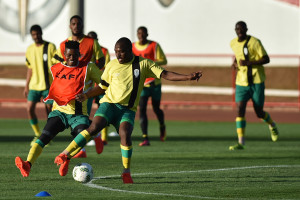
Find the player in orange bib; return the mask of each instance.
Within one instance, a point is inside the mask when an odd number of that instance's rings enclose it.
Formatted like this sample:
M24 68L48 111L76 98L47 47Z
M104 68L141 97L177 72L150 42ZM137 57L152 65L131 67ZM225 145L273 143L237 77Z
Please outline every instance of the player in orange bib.
M86 36L83 32L83 21L81 17L77 15L75 15L70 18L70 24L69 26L72 33L72 36L71 36L65 40L60 44L60 48L58 48L56 53L52 59L55 63L62 62L66 59L63 53L65 50L65 43L68 41L75 41L79 42L79 49L80 51L79 62L84 65L90 63L88 62L92 62L97 65L99 69L103 68L105 64L105 59L101 47L98 42L98 41L90 37ZM102 152L103 148L103 144L101 140L97 140L96 147L96 151L98 154ZM85 150L86 149L82 149L75 157L87 157ZM88 106L88 112L90 113L92 105L93 98L89 99L87 104ZM94 82L90 82L86 84L88 84L91 90L94 86Z
M54 100L53 109L48 116L47 122L43 130L41 135L32 146L28 154L26 162L19 157L15 157L15 163L24 177L28 177L32 166L42 152L44 147L59 133L70 127L72 131L73 137L76 137L80 132L89 127L89 116L87 110L87 101L80 102L75 100L76 95L87 92L88 88L86 82L93 81L100 84L101 75L102 73L93 62L85 65L79 62L78 63L79 53L79 43L75 41L69 41L65 43L66 46L65 51L66 63L59 63L51 67L51 71L53 78L53 82L50 88L48 96L43 101ZM59 173L62 176L66 176L70 159L65 164L60 166ZM74 152L70 158L77 154L79 149Z
M160 124L160 140L165 142L166 136L166 128L164 120L164 113L162 109L160 109L161 95L161 83L160 79L152 78L147 78L144 83L144 87L141 96L139 104L140 114L140 124L142 131L143 137L143 141L138 146L149 146L150 144L148 133L148 125L147 112L146 114L147 109L147 105L149 97L151 97L152 105L153 110L157 117ZM167 60L165 55L162 49L158 43L147 39L148 35L147 27L142 26L137 29L137 36L139 41L132 43L132 50L134 55L143 57L154 61L157 65L161 66L167 64Z

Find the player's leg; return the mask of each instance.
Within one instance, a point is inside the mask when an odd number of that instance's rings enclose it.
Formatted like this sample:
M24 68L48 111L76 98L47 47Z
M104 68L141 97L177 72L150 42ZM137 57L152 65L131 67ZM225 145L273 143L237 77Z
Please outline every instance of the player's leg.
M271 136L272 141L277 141L278 139L279 132L275 122L272 119L269 113L264 111L263 109L264 105L264 101L265 97L264 93L265 87L264 83L260 83L262 84L254 84L253 87L253 95L252 99L255 112L258 118L262 119L265 122L269 125L269 128Z
M125 112L122 114L122 118L119 124L120 124L118 129L119 131L120 139L121 145L120 143L122 158L122 162L124 170L122 174L123 183L128 184L133 183L130 172L130 167L132 152L133 151L132 144L131 136L133 129L134 126L135 112L132 111L128 109L124 109Z
M88 129L81 131L68 146L60 155L56 157L54 163L57 163L58 165L62 164L66 161L68 157L71 157L71 154L79 148L83 148L86 144L91 138L91 137L95 135L102 129L107 126L110 121L110 120L114 114L114 112L112 112L112 105L108 103L102 103L96 112L92 122Z
M160 139L161 141L165 141L166 137L166 128L164 118L164 113L162 109L160 108L161 96L161 84L158 85L154 86L153 86L151 95L152 99L152 106L153 110L157 117L160 125Z
M250 93L250 88L248 85L247 87L243 86L236 85L236 92L235 97L237 108L237 116L235 122L236 120L236 131L238 138L238 143L229 147L229 150L239 150L244 149L245 141L245 136L246 122L245 115L247 103L251 96Z
M41 135L32 146L28 154L27 159L28 160L24 161L19 157L16 157L15 162L16 166L20 169L21 173L24 177L28 177L31 167L40 155L41 154L43 149L58 133L63 131L65 129L65 125L62 121L60 117L56 116L54 117L50 117L47 122L43 130Z
M142 93L143 95L143 96L141 95L139 103L139 121L142 132L143 142L140 143L139 146L146 146L150 145L148 134L148 124L147 111L147 107L149 95L147 93L148 88L144 88Z
M34 143L41 134L41 132L39 126L38 119L35 111L36 109L36 105L40 100L41 96L39 91L29 90L28 96L27 99L27 112L30 122L32 128L34 132L35 136L30 144L31 145L35 144Z

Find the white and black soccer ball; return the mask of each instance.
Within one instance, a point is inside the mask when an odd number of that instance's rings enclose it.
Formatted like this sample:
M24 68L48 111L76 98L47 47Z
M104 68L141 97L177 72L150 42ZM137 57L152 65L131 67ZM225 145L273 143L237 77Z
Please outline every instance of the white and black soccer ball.
M86 183L92 180L93 176L93 170L91 165L87 163L80 163L75 166L73 170L73 176L74 180L82 183Z

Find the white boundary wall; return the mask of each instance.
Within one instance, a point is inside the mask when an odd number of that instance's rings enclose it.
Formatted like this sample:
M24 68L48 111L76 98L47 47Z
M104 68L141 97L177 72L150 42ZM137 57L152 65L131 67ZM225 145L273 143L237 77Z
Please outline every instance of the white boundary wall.
M248 24L249 34L259 38L270 55L292 55L296 56L300 54L300 25L299 14L300 8L277 0L176 0L168 7L162 7L158 0L85 0L85 33L92 30L98 33L101 44L106 47L113 53L114 43L121 37L127 37L134 41L136 40L136 28L142 25L147 27L149 31L149 38L158 41L167 55L168 55L169 65L229 65L233 59L229 56L232 54L229 44L231 39L235 38L234 26L237 21L243 20ZM17 33L11 33L3 29L0 24L0 64L23 64L25 59L24 54L28 45L33 42L28 34L23 42ZM69 36L69 3L67 3L62 10L62 11L51 24L43 29L43 38L54 43L58 46L60 42ZM278 58L271 60L271 65L279 65L298 66L299 62L297 58ZM204 55L228 55L228 57L219 57L185 56L188 55ZM0 4L11 2L12 5L14 1L4 0L0 0ZM42 0L31 0L32 4L36 1ZM45 12L51 12L51 10L45 10ZM170 56L175 54L178 56Z

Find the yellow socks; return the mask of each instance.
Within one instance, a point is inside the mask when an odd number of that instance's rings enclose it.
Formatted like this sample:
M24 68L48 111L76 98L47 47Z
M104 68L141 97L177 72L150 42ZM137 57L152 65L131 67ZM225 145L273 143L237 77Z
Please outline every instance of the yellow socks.
M274 122L270 116L269 113L265 112L265 115L263 119L261 119L270 125L272 125L273 127L274 123Z
M68 151L71 156L74 155L82 149L80 148L83 148L87 142L91 139L91 135L85 130L81 132L80 132L69 145L66 149L66 151Z
M101 133L101 137L102 141L108 141L107 138L107 133L108 127L106 127L102 129Z
M38 120L36 119L31 119L30 122L32 128L35 134L35 136L39 137L41 134L38 123Z
M246 125L246 121L244 117L236 117L236 128L239 141L240 144L244 144L244 138Z
M33 164L42 152L43 149L45 145L44 146L43 142L38 139L32 146L29 152L27 157L27 161L28 161L32 164Z
M130 164L132 153L132 146L126 146L120 145L121 149L122 159L122 161L124 169L128 169L130 168Z

